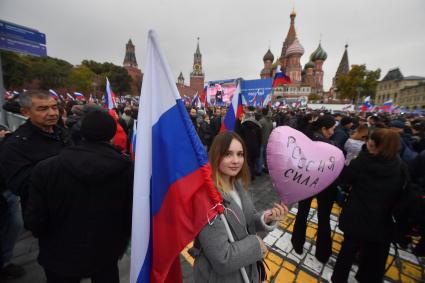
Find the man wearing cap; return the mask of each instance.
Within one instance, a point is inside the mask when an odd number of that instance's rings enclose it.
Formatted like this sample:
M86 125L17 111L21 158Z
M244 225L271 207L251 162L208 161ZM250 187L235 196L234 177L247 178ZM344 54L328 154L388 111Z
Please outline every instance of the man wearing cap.
M58 126L59 112L57 102L48 92L40 91L28 91L21 94L19 101L21 109L21 113L29 119L15 131L4 138L0 147L0 170L5 188L3 193L8 205L7 219L0 227L2 246L1 256L4 265L0 267L0 279L18 277L22 276L24 272L23 268L10 262L13 254L13 249L23 227L21 211L25 210L28 195L29 179L31 173L35 165L42 160L58 154L64 147L70 144L70 139L66 130Z
M344 146L346 141L347 141L350 136L350 132L353 125L353 120L349 117L343 117L340 121L339 125L335 128L335 132L331 138L335 143L341 150L344 150Z
M113 118L105 111L96 110L85 115L81 125L82 144L66 148L58 155L41 162L35 167L30 179L30 192L25 217L25 224L39 240L39 255L38 260L45 270L47 282L79 282L83 278L91 277L93 283L119 283L119 276L117 262L125 251L131 232L133 165L131 160L112 146L111 141L116 131L116 124Z

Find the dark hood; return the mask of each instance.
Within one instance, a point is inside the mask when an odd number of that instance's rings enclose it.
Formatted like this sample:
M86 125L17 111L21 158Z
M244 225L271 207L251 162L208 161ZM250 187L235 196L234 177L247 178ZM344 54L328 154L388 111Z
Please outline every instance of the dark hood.
M91 143L86 142L81 145L67 148L62 151L60 155L60 160L61 164L68 174L72 175L78 179L88 182L104 182L109 178L113 178L113 175L120 174L128 169L132 162L128 157L122 154L112 146L104 142Z

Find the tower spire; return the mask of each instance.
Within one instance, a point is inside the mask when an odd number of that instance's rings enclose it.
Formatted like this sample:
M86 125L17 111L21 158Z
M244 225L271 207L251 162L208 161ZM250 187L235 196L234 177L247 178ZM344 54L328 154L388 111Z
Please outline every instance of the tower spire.
M345 46L345 50L341 60L338 67L335 77L335 79L342 75L348 74L349 70L349 66L348 53L348 45L346 42Z
M285 65L284 58L286 54L286 52L290 45L292 45L292 44L296 38L295 21L296 14L294 9L290 15L290 26L286 37L284 42L283 42L281 54L279 59L283 68L285 68Z
M135 53L135 47L132 42L130 38L128 42L126 45L126 51L124 60L123 65L125 67L133 67L137 68L138 67L136 58Z

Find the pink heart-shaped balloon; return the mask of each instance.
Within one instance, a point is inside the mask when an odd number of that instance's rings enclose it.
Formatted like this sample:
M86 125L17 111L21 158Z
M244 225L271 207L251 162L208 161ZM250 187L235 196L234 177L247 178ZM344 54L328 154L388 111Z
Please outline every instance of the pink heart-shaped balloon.
M329 186L339 175L343 168L345 159L341 150L335 146L327 143L312 140L302 133L288 126L281 126L273 130L269 138L267 149L267 163L272 182L283 202L288 205L301 200L308 198L317 194Z

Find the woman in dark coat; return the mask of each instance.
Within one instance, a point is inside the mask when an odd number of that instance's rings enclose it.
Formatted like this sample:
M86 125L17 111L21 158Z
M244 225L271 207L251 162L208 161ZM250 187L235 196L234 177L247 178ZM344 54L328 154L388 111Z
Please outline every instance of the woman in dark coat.
M332 252L332 244L330 224L330 216L336 192L335 187L331 185L315 196L303 200L298 203L298 210L291 240L294 249L298 254L302 254L305 241L307 225L307 221L312 199L316 196L318 204L318 229L316 251L315 255L318 260L323 263L327 262ZM334 117L329 115L325 115L318 118L312 125L312 136L309 137L315 141L331 143L330 138L333 135L336 124Z
M349 272L357 251L361 250L359 269L356 277L359 282L382 282L386 260L390 249L392 220L391 213L392 209L401 192L404 181L402 170L403 163L398 155L400 144L399 135L391 130L382 128L374 131L367 142L367 146L363 148L358 157L351 162L343 177L347 184L352 184L352 189L348 201L341 214L339 226L344 233L344 241L335 266L332 278L333 283L347 282Z

